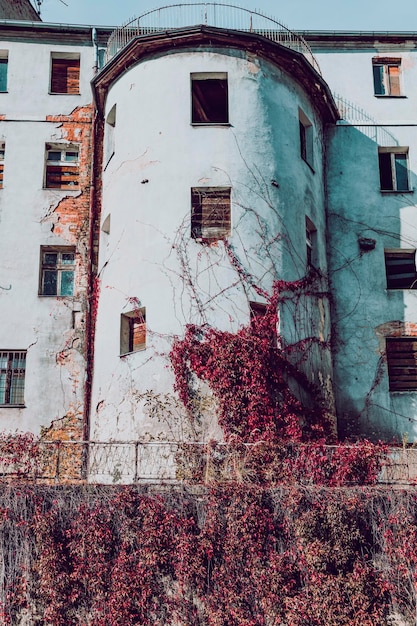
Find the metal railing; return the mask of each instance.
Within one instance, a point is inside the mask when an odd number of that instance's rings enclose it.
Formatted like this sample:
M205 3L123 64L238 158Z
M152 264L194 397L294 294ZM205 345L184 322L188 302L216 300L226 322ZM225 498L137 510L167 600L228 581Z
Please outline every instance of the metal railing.
M233 480L243 482L279 484L293 483L314 484L314 475L316 468L325 467L336 451L340 456L341 448L337 446L327 446L311 447L307 444L283 444L267 451L268 464L264 462L265 443L232 445L221 442L208 443L194 442L162 442L116 441L112 442L82 441L45 441L37 440L26 452L21 449L14 451L10 446L5 450L0 448L0 479L4 481L26 480L52 483L130 484L135 483L175 483L206 484L214 481L221 482ZM383 461L378 477L378 483L388 485L417 485L417 447L399 448L391 448ZM361 484L354 475L351 484ZM349 446L344 446L341 453L348 451ZM356 456L358 464L362 462L361 456ZM363 469L366 473L366 464Z
M211 2L199 3L185 3L169 5L151 10L135 18L131 19L112 33L108 41L107 52L107 61L114 57L134 37L203 24L228 29L258 34L304 55L315 70L320 73L320 69L310 47L303 37L292 31L275 19L259 12L243 8L235 5Z
M380 146L390 147L399 145L397 140L385 127L380 124L366 112L363 108L356 104L337 94L333 94L335 102L342 120L357 128L360 132L368 137Z

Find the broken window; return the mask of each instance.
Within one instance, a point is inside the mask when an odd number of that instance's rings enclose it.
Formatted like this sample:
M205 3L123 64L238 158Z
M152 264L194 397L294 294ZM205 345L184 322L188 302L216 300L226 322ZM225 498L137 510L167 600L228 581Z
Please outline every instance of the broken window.
M8 65L8 50L0 50L0 92L7 92L7 85Z
M313 169L313 158L314 160L313 151L313 127L310 121L301 109L299 109L299 124L300 146L300 154L302 159Z
M52 94L79 94L80 64L80 55L72 53L71 54L61 53L51 53L51 69L50 92Z
M228 86L227 73L191 73L191 80L192 106L192 124L225 124L229 122L228 101Z
M415 257L416 253L416 249L399 249L393 250L387 249L384 251L385 257L386 277L388 289L417 289L417 275Z
M75 249L71 247L63 247L55 248L43 246L41 249L41 273L39 294L43 296L73 296L74 290L75 258Z
M377 57L372 60L373 68L374 94L378 96L401 96L400 81L400 77L401 59L395 58L379 58Z
M417 337L391 337L386 339L386 353L388 369L389 387L389 391L412 391L417 390Z
M146 307L142 307L136 309L133 311L121 315L120 353L122 355L146 349Z
M409 191L408 168L408 147L378 147L380 183L381 191L394 191L398 192L405 191Z
M4 168L5 148L5 144L4 142L0 142L0 189L4 188L3 187Z
M225 238L230 235L231 229L231 188L191 188L191 202L192 206L191 221L191 237L197 240L213 241Z
M305 220L306 234L306 262L307 268L315 267L317 264L317 231L312 221L306 216Z
M59 189L78 188L79 184L79 146L55 144L57 145L46 144L46 166L45 187Z
M0 351L0 405L24 406L24 387L26 363L26 351Z

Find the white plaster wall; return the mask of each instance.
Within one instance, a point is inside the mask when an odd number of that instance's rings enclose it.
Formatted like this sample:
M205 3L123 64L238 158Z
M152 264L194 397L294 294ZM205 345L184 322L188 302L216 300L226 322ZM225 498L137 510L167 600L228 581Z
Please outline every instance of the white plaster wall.
M257 285L269 291L275 278L294 280L306 274L305 215L309 216L318 229L320 266L326 272L324 197L321 126L308 98L291 78L274 66L239 52L192 52L178 53L140 63L122 76L110 89L106 105L106 115L116 103L115 153L103 173L103 221L111 215L110 234L102 233L99 265L100 295L97 319L91 425L91 439L171 438L170 427L151 419L141 399L144 392L151 389L154 394L173 394L173 380L168 357L173 337L183 335L185 323L207 323L226 330L235 330L249 319L248 300L260 300L252 289L246 288L231 265L222 243L207 247L190 238L190 188L203 186L232 186L232 235L229 240L236 254ZM193 127L190 123L190 72L228 72L230 126ZM134 309L134 300L147 307L148 345L147 350L120 357L120 314ZM300 157L298 110L299 105L315 126L315 173ZM293 324L289 316L281 322L289 340L293 338ZM208 425L202 436L212 436L214 425ZM176 436L185 427L180 416Z
M82 46L54 45L42 43L12 41L1 41L0 50L8 50L8 70L7 93L0 93L0 112L11 120L32 120L45 119L46 115L68 114L77 107L88 104L92 101L90 82L93 76L93 70L95 62L95 52L93 47ZM55 94L49 95L50 84L51 52L69 53L80 53L80 95Z
M0 350L27 350L25 385L25 408L0 407L0 429L39 432L41 426L49 427L52 420L63 417L70 412L79 413L82 409L85 375L82 340L83 324L81 310L85 309L85 290L78 291L73 298L40 297L38 293L39 283L40 245L72 245L75 240L73 232L71 241L66 236L59 236L53 232L57 216L54 211L64 196L78 196L79 191L44 190L45 143L63 141L63 131L60 124L46 122L46 115L67 114L80 105L91 102L90 82L94 57L92 48L2 41L0 48L9 50L8 93L0 93L0 111L7 118L0 122L0 140L5 142L4 188L0 190L0 310L1 314L0 335ZM81 52L81 96L48 96L51 51ZM85 284L84 270L80 269L81 255L76 255L80 282Z

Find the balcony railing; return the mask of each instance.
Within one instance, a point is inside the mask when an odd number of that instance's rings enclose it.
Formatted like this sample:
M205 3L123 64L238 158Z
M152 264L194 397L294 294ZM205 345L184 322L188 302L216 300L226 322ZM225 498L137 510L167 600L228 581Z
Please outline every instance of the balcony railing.
M304 55L315 70L320 73L320 68L307 42L299 35L287 28L274 18L268 17L257 11L252 11L235 5L211 2L204 3L184 3L165 6L147 12L136 18L133 18L113 32L109 38L107 50L107 61L114 57L134 37L203 24L228 29L254 33L261 35L273 41Z

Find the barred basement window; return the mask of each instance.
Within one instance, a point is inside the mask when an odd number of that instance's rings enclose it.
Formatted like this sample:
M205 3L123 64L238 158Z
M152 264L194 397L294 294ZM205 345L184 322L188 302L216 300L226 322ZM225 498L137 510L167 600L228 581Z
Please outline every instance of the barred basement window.
M387 289L417 289L417 278L416 263L415 259L416 253L415 249L387 249L384 251L385 259Z
M5 148L5 144L4 142L0 142L0 189L3 189L4 168Z
M191 221L191 234L192 238L202 241L213 241L223 239L229 236L231 231L231 188L191 188L191 202L192 206Z
M45 188L63 189L78 188L79 184L79 150L78 146L57 144L46 144L46 165Z
M74 284L75 262L75 249L71 247L61 247L57 248L45 247L41 247L41 276L40 281L39 294L43 296L73 296Z
M120 354L124 355L132 352L141 351L146 349L146 309L144 306L133 311L121 315L120 348Z
M0 351L0 405L7 406L24 406L24 387L26 363L26 351Z
M417 390L417 337L397 337L395 338L386 338L386 353L388 369L389 387L389 391L412 391Z
M401 96L400 78L401 62L401 58L380 58L376 57L372 59L373 69L374 93L377 96Z
M80 55L73 53L51 53L51 69L50 92L52 94L70 94L75 95L79 94L80 62Z
M397 191L395 192L409 191L408 170L408 147L378 147L380 183L381 191Z
M192 124L226 124L229 122L228 99L228 86L227 73L222 72L216 73L211 72L209 73L191 73L191 80L192 108Z

